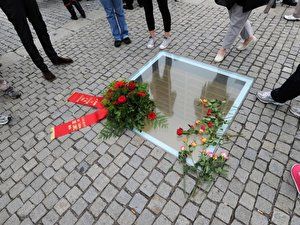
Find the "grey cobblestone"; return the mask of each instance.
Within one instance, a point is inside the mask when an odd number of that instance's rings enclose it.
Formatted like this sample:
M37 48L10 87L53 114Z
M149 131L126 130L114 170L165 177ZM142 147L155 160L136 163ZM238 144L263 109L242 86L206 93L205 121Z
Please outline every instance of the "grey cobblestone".
M126 131L122 136L103 141L98 138L99 131L103 126L103 122L50 142L49 131L52 126L89 112L89 108L65 102L71 92L78 91L98 95L112 81L119 78L126 79L157 53L158 49L148 50L145 46L145 24L143 8L125 12L133 44L116 49L112 46L110 30L103 10L98 1L80 1L87 13L87 19L70 21L70 14L59 0L45 1L37 0L55 45L59 54L72 57L75 62L69 66L55 67L50 64L50 69L59 77L52 84L45 82L29 58L19 57L21 43L13 28L1 11L0 14L0 53L3 57L1 75L17 89L22 91L22 98L13 102L0 96L0 112L11 113L15 120L9 126L0 126L0 193L0 224L72 224L84 222L101 225L145 223L156 224L233 224L285 224L298 225L300 205L290 174L290 167L299 160L299 124L297 118L288 113L288 105L276 107L258 102L255 95L258 90L279 87L291 74L299 62L299 44L296 40L300 27L298 23L291 23L282 19L284 14L292 12L292 8L278 6L265 16L260 8L252 11L250 19L259 40L253 48L244 52L231 51L222 63L214 66L253 77L255 81L229 130L239 137L232 137L232 142L221 147L230 152L228 177L219 177L210 184L201 184L201 190L188 200L183 194L182 167L174 157L132 131ZM214 1L194 0L183 0L179 2L169 1L169 6L172 13L172 31L174 37L167 51L206 63L211 64L227 28L228 20L227 9L215 5ZM189 194L196 183L192 177L187 176L186 189ZM139 213L132 205L138 194L141 202ZM6 59L8 50L13 57L11 62ZM162 21L157 19L157 28L163 27ZM160 14L155 2L155 16ZM191 208L200 208L196 214Z

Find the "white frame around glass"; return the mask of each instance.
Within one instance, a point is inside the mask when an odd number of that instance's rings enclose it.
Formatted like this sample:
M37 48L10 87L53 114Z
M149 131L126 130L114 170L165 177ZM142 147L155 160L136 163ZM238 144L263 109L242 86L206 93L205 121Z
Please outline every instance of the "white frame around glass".
M242 75L228 71L200 62L180 56L163 51L161 51L153 58L149 61L140 69L129 78L131 80L135 80L139 77L148 69L158 60L163 56L172 58L172 59L187 63L191 65L209 70L229 77L235 79L246 82L243 88L234 102L231 108L225 118L229 122L223 125L220 129L220 135L224 134L228 128L236 114L241 104L244 100L250 89L253 83L253 78ZM167 152L177 157L178 157L178 151L171 147L154 137L145 132L141 132L134 130L143 137L161 148ZM207 149L213 152L216 150L217 146L211 146ZM190 158L187 163L194 164Z

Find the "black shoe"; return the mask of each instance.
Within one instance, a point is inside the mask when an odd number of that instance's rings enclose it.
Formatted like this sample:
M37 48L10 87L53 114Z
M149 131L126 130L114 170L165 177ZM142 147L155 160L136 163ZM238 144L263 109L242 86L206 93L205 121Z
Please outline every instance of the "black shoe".
M123 8L127 10L133 10L134 9L133 5L124 5Z
M115 40L114 44L115 48L116 46L117 48L121 46L122 42L123 41Z
M83 11L81 12L80 13L83 18L86 18L86 15L84 11Z
M122 40L126 45L127 45L131 43L132 42L130 38L128 37L127 37Z
M17 99L21 97L21 94L18 92L14 90L12 86L11 86L6 90L4 91L4 95L8 96L13 99Z
M52 72L48 70L49 71L44 71L42 72L44 77L46 80L51 82L55 80L56 78L56 77Z
M271 8L276 8L276 1L274 1L273 6L272 4Z
M69 58L58 57L55 59L51 60L54 65L60 65L69 64L73 63L73 60Z
M297 4L298 3L294 1L296 0L283 0L282 3L283 4L285 4L291 6L296 6Z
M73 20L78 20L78 19L77 15L72 15L71 18Z
M138 2L139 7L143 7L143 2L140 0L136 1Z

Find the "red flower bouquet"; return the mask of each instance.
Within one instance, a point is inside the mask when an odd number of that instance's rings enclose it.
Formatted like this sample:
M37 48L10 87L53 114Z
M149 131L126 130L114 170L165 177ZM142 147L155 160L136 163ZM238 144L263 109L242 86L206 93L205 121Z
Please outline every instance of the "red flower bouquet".
M151 100L147 90L148 89L147 84L143 83L138 83L134 81L126 81L122 80L120 81L116 81L110 84L108 88L104 93L102 102L109 112L107 118L105 126L100 133L100 137L106 139L113 136L118 136L122 135L125 129L136 129L142 131L146 125L150 125L155 128L160 127L167 127L167 121L166 117L155 111L155 103Z

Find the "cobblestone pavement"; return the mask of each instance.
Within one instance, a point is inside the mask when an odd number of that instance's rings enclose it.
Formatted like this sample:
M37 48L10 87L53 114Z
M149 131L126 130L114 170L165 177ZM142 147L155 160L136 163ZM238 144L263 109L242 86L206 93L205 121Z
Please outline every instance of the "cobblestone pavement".
M110 82L120 77L127 78L157 53L158 49L149 50L145 48L147 36L143 10L137 9L126 13L133 42L130 46L123 46L119 49L114 48L106 19L102 16L93 20L87 20L86 25L54 44L61 54L72 57L76 62L70 66L49 67L59 78L53 83L46 82L29 58L21 58L13 65L4 65L1 69L4 77L14 84L15 88L22 91L22 99L13 101L0 95L0 112L12 113L15 118L10 126L0 126L0 224L104 224L182 225L189 224L205 225L240 224L263 225L268 224L284 225L300 225L300 201L290 175L291 166L300 160L300 144L299 121L288 112L288 104L282 107L262 104L256 100L255 94L258 90L274 88L282 84L300 62L299 53L300 40L299 35L300 23L284 21L281 16L287 12L291 12L292 8L278 7L270 14L265 16L259 9L253 12L251 19L259 41L252 50L241 52L233 49L220 67L255 78L255 83L232 124L229 132L240 135L224 147L230 152L228 177L219 177L210 185L202 185L200 190L194 198L188 199L184 196L181 166L174 157L129 130L121 137L102 142L98 139L97 134L103 125L99 124L51 142L49 133L52 126L87 113L89 109L66 103L66 98L74 91L82 91L98 95ZM170 48L170 52L211 64L223 37L228 22L226 10L210 2L200 0L190 2L169 2L173 18L173 40ZM42 5L42 12L51 12L46 17L50 29L54 29L67 21L69 15L62 7L60 1L46 1ZM0 17L2 54L20 46L9 25L1 26L7 22ZM190 192L195 182L192 177L186 177L187 191ZM157 21L157 30L162 31L162 21ZM3 40L3 36L12 38ZM159 15L157 8L154 12Z

